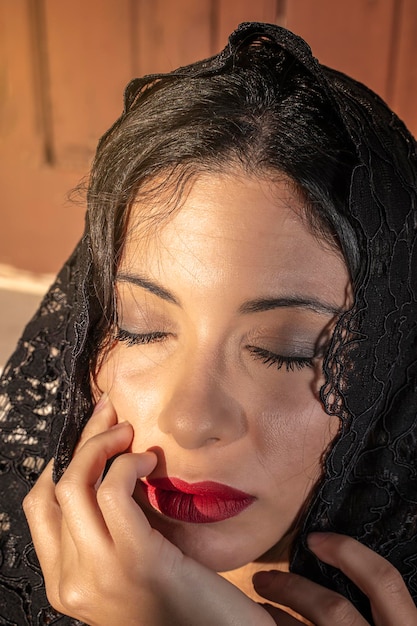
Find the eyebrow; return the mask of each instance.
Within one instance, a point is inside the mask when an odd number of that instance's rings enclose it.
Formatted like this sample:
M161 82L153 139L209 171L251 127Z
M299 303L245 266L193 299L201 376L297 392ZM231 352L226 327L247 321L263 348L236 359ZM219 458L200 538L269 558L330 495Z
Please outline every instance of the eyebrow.
M277 308L299 308L312 310L317 313L329 315L329 314L333 316L341 313L343 309L332 305L315 298L299 296L294 296L290 297L270 298L262 298L248 301L242 304L239 308L239 313L243 314L247 314L265 311Z
M142 276L138 275L133 275L122 273L117 275L116 281L121 282L125 282L133 284L142 288L164 300L174 304L181 307L180 301L168 290L163 287L155 281L147 279Z
M249 300L243 303L239 308L239 314L248 314L266 311L278 308L298 308L311 310L320 314L332 315L333 316L341 313L343 309L317 299L303 296L290 296L292 297L262 298ZM179 299L171 292L162 286L157 282L136 274L119 273L116 278L116 281L129 283L142 288L162 299L181 307Z

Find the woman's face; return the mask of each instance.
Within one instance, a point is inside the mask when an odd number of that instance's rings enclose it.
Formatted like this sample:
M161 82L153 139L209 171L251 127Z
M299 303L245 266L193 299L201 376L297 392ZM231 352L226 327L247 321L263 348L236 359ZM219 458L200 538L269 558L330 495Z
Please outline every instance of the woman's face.
M217 571L231 570L259 558L287 533L320 474L322 455L338 431L338 419L326 414L319 400L322 357L331 330L346 301L349 285L348 272L340 256L314 237L298 217L301 202L285 181L274 183L234 173L203 175L196 179L178 210L152 234L142 232L134 214L117 281L119 316L118 340L107 356L98 375L99 388L108 392L120 421L128 420L134 428L133 452L155 450L159 462L146 483L139 483L135 496L152 524L185 553ZM159 209L156 200L150 209Z

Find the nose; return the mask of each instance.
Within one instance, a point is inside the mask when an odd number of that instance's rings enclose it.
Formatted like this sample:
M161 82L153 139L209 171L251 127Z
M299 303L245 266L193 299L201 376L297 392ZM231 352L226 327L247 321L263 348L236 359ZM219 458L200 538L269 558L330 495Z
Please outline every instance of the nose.
M195 370L192 374L188 367L187 372L182 372L170 386L170 390L159 416L159 427L161 431L172 436L181 447L187 449L193 449L208 445L226 445L242 437L246 431L246 419L245 412L238 399L229 392L227 386L222 381L206 372L199 375Z

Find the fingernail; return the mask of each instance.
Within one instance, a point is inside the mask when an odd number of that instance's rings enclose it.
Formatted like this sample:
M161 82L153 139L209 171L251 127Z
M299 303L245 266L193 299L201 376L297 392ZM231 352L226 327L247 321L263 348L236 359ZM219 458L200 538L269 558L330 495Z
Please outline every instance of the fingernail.
M258 588L264 588L269 586L272 582L276 574L275 569L270 571L262 571L258 572L253 575L252 580L253 584Z
M95 406L93 412L96 413L100 411L103 408L107 401L108 397L108 396L107 392L104 392L101 396L99 400Z

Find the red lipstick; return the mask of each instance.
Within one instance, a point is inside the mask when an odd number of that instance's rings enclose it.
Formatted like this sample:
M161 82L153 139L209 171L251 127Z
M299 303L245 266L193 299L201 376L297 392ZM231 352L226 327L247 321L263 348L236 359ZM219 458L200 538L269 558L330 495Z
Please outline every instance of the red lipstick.
M192 523L209 523L218 522L236 516L254 502L256 498L246 493L223 484L210 481L199 482L190 484L178 478L155 478L142 481L146 493L150 504L159 512L175 520Z

